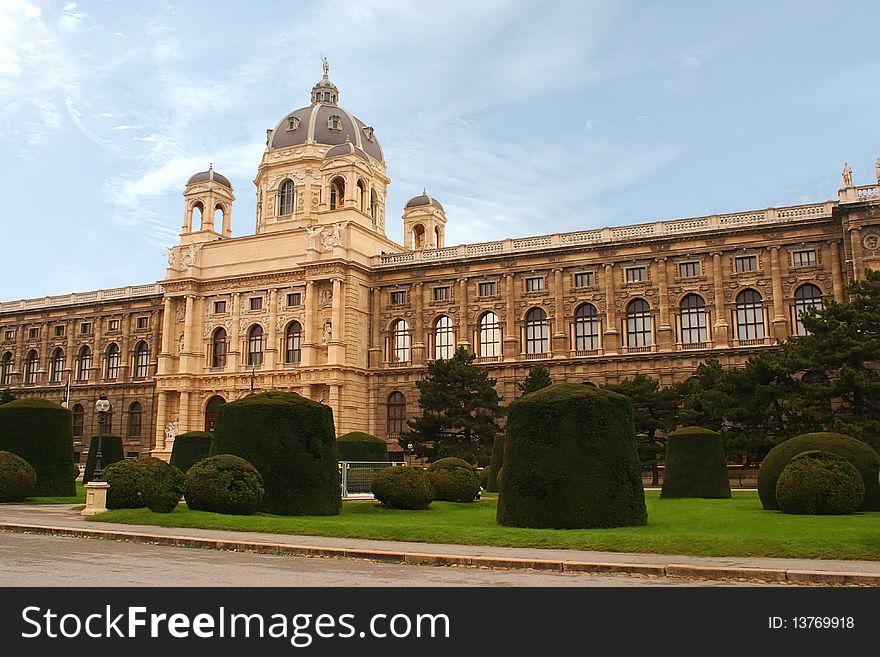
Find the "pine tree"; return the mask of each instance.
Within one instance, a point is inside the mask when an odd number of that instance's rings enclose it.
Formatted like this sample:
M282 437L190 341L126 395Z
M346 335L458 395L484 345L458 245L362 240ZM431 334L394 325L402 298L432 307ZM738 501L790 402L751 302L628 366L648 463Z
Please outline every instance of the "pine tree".
M531 368L528 374L524 380L516 385L523 395L549 386L553 383L548 370L544 365L538 365Z

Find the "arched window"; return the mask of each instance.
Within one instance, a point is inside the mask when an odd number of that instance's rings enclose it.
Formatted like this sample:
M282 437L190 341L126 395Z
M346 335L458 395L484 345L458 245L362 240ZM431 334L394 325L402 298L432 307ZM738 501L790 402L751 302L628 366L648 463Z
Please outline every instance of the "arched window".
M369 213L373 220L374 225L378 217L378 202L376 193L374 189L370 189L370 196Z
M398 391L394 391L389 395L387 405L387 434L391 436L399 435L403 431L405 422L406 412L406 400L404 395Z
M332 180L330 184L330 210L340 209L344 207L345 189L345 183L343 178L337 177Z
M13 357L11 352L5 352L0 360L0 385L10 386L12 381L13 361Z
M283 182L279 189L279 215L289 215L294 213L295 190L293 182L288 179Z
M301 351L303 332L301 323L293 320L287 327L285 333L285 363L292 364L297 364L301 362Z
M85 414L83 404L75 404L72 409L72 435L75 437L82 437L84 432L84 418Z
M736 298L737 336L739 340L746 340L763 339L765 335L765 327L762 295L753 289L746 289L739 293Z
M479 357L501 357L501 346L502 334L499 322L498 317L495 313L490 311L486 313L480 318L479 325Z
M29 384L33 384L37 382L37 379L39 367L39 357L36 350L31 350L27 355L25 363L25 382Z
M140 341L135 348L135 368L134 377L137 379L147 378L149 370L150 352L148 344L144 341Z
M708 316L703 298L696 294L687 294L680 304L680 318L681 340L683 344L700 344L708 342Z
M549 352L549 322L545 311L540 308L533 308L526 314L525 327L525 352L528 354L544 354Z
M194 230L197 224L200 230L203 220L204 207L201 201L197 201L197 202L193 204L191 212L191 226Z
M118 345L116 343L112 343L108 346L106 360L105 378L108 380L113 380L117 379L119 375L120 359L120 353Z
M216 421L219 415L220 407L226 403L226 401L222 396L216 395L209 399L206 405L205 412L205 432L213 432L215 427Z
M652 329L650 307L648 303L642 299L635 299L628 304L626 311L627 339L627 348L638 348L649 347L653 344L652 339Z
M575 350L580 351L594 351L600 348L600 338L601 326L597 310L593 304L585 303L577 308L575 314L574 332L575 338Z
M435 226L435 247L439 249L443 247L442 234L439 226Z
M261 325L255 324L249 330L247 334L248 343L247 356L247 366L261 366L263 361L264 339L263 337L264 333Z
M424 225L418 224L413 227L412 231L413 235L413 243L415 249L420 249L424 248L425 244L425 230Z
M214 215L214 222L215 230L219 228L222 229L224 216L225 216L225 211L222 204L215 204Z
M50 383L58 383L62 382L65 360L64 351L59 347L52 352L50 364Z
M435 359L451 359L455 350L455 335L452 322L449 317L444 315L437 319L434 326L435 350Z
M808 333L801 320L803 314L811 309L815 311L822 309L822 294L820 288L813 284L808 283L798 287L795 293L795 299L792 309L792 325L794 330L794 334L800 336L807 335Z
M358 193L358 209L362 212L366 213L369 205L369 198L366 187L366 184L363 179L358 179L357 183Z
M91 365L91 350L89 346L83 345L78 354L76 364L76 371L75 373L77 381L88 381L90 377Z
M211 368L224 368L226 365L227 351L227 333L225 329L221 327L213 331L211 342Z
M131 403L129 407L128 426L128 437L141 437L143 409L142 405L136 401Z
M399 363L409 362L411 359L411 338L408 324L405 320L401 319L396 321L392 324L391 333L391 356L389 361Z

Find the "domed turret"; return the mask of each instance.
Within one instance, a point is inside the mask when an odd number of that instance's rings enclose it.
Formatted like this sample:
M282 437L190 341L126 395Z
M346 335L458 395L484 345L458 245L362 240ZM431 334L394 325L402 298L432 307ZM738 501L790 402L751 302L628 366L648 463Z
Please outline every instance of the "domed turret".
M231 223L232 205L235 199L231 184L228 178L213 170L214 165L210 164L207 170L192 175L187 181L184 192L185 204L185 214L181 235L188 235L193 233L194 215L198 220L198 227L196 232L216 232L215 225L215 216L220 215L222 237L231 237Z
M415 250L441 248L445 245L445 234L446 216L442 205L424 190L422 194L414 197L405 204L403 216L404 228L404 244L406 248Z

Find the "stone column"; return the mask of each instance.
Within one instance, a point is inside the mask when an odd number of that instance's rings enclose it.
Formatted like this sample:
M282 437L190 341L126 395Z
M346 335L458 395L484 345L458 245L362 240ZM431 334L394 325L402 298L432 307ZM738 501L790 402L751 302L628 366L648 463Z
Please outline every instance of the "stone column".
M333 415L334 431L338 433L337 428L338 428L342 417L341 400L341 385L336 384L332 384L328 386L329 388L329 399L327 405L329 405L332 411Z
M345 287L343 278L333 278L332 285L331 330L331 339L328 345L328 363L335 364L344 364L345 356L344 330L345 300Z
M661 257L656 259L656 264L658 272L659 304L659 324L657 332L658 338L658 350L671 350L674 342L674 331L670 321L669 302L668 283L667 278L668 274L667 267L668 262L666 257Z
M302 366L312 366L316 364L316 351L320 338L317 326L317 316L318 310L317 287L314 281L307 281L306 288L305 308L306 308L304 333L302 345Z
M75 345L74 338L75 324L75 320L69 320L66 324L66 361L68 365L67 371L67 375L64 379L65 384L69 380L73 381L75 377L76 361L77 354L74 353ZM69 398L68 400L68 407L72 407Z
M862 247L861 236L861 229L858 227L853 227L850 231L851 244L853 259L853 280L858 281L864 279L864 271Z
M166 296L164 299L164 304L162 320L162 325L161 348L158 367L158 374L171 374L172 353L174 316L173 298Z
M773 334L777 341L783 341L789 336L788 327L788 322L785 315L785 305L782 284L779 258L780 258L780 246L768 247L771 261L771 267L773 298Z
M466 277L459 279L459 311L460 315L459 322L459 333L458 346L462 346L469 350L470 345L470 341L468 321L468 282ZM513 311L510 308L509 312Z
M414 327L412 351L413 365L424 365L426 358L426 346L425 337L426 331L424 323L424 313L423 309L424 301L424 284L420 282L413 285L414 305Z
M266 369L273 370L277 367L279 348L278 341L277 320L278 292L276 288L272 288L269 292L269 316L268 325L266 333L266 346L265 353Z
M117 381L123 382L129 380L133 374L132 365L133 367L131 348L131 315L125 312L120 319L120 329L121 333L120 342L120 363L119 374Z
M835 301L839 303L843 303L845 299L845 292L839 252L839 245L837 241L829 241L827 243L830 254L830 263L832 278L833 296Z
M187 294L185 300L184 338L183 341L183 351L180 357L181 365L179 371L189 373L194 371L192 354L194 350L193 346L195 327L194 307L195 297L191 294Z
M178 434L186 432L190 430L190 422L189 418L190 410L190 393L187 391L179 391L180 403L178 423Z
M157 391L156 412L155 451L163 452L167 451L168 446L166 444L164 429L167 424L167 399L168 393L165 391Z
M49 322L43 322L41 325L40 348L40 366L38 369L42 370L42 377L38 379L38 383L46 384L49 383L49 379L51 368L49 348L49 334L52 327ZM94 324L98 324L97 317Z
M158 370L159 355L161 350L161 326L158 311L155 310L150 313L151 331L152 336L151 355L152 375L156 374Z
M23 384L25 379L25 360L26 356L25 349L25 334L28 328L24 323L20 323L16 329L16 353L14 359L15 367L15 371L18 375L18 380L19 384ZM93 349L93 363L97 357L100 365L100 354Z
M614 354L618 353L619 345L619 332L617 328L617 318L615 292L614 267L613 263L605 264L604 275L604 282L606 294L606 325L603 340L604 354Z
M553 287L555 316L552 334L552 352L556 358L563 358L567 356L567 351L569 346L566 342L567 326L564 310L564 293L563 272L561 268L557 268L553 270L554 276Z
M519 341L516 335L516 316L515 293L515 279L513 274L505 274L505 294L506 316L505 329L502 342L502 352L504 361L513 361L517 359L519 351L518 345Z
M724 347L728 346L729 340L729 325L727 321L727 314L725 305L724 280L722 262L722 254L717 252L712 254L713 262L713 280L715 299L715 312L716 316L713 331L713 339L715 347Z
M240 306L241 302L241 295L238 291L232 294L232 320L229 336L229 342L227 354L227 366L226 370L234 373L239 370L241 351L240 326L241 310Z
M93 322L93 364L97 362L97 374L94 380L97 381L103 379L105 373L104 362L106 351L102 347L102 342L103 326L100 318L96 316ZM120 359L124 359L124 354L120 352ZM122 325L120 320L120 326Z
M368 355L368 365L371 367L379 367L383 359L381 324L381 292L379 288L373 287L370 291L370 304L369 308L370 316L370 341Z

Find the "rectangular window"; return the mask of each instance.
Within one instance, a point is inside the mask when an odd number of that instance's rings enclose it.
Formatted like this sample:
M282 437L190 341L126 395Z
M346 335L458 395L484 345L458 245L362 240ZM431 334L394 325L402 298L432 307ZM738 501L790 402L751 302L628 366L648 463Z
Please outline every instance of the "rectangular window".
M149 317L138 317L136 320L136 329L141 330L147 329L149 326Z
M126 452L125 460L138 460L139 456L139 452Z
M451 291L449 286L444 286L442 287L437 287L433 288L433 301L449 301L451 297Z
M213 301L213 314L226 314L226 300L220 301Z
M489 297L497 295L497 284L494 280L490 282L483 282L479 283L478 288L478 296L483 297Z
M792 253L792 267L807 267L816 266L817 262L816 250L809 249L811 250L796 251Z
M56 325L54 328L54 337L63 337L65 328L63 325Z
M531 277L525 279L526 292L536 292L544 290L544 277Z
M249 309L252 311L257 311L262 309L263 303L263 297L251 297L249 300Z
M302 292L295 292L293 293L287 293L286 305L289 307L300 306L302 305Z
M753 255L748 256L737 256L735 259L735 269L736 273L743 273L756 272L758 269L758 263L757 256Z
M580 273L576 273L574 277L575 285L576 288L580 288L591 287L594 285L594 272L582 272Z
M35 339L39 338L39 328L30 328L28 333L29 339Z
M406 304L407 300L407 291L392 291L390 299L391 305L402 305Z
M679 264L679 278L695 278L700 276L700 262L683 262Z
M642 266L643 267L634 267L626 268L625 272L626 274L626 282L631 283L644 282L646 279L646 267Z
M92 332L92 326L91 322L83 322L80 326L80 332L85 335L87 334L91 334Z
M15 331L13 330L9 330L5 331L5 340L7 341L11 341L15 339Z
M108 331L113 332L118 331L120 327L120 320L116 319L112 319L108 321Z

